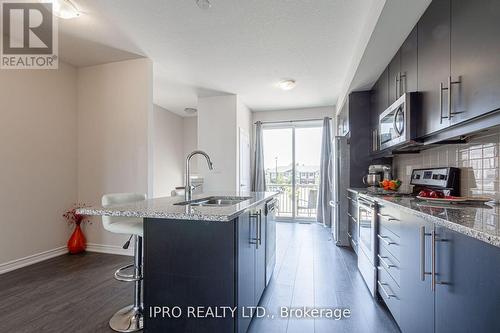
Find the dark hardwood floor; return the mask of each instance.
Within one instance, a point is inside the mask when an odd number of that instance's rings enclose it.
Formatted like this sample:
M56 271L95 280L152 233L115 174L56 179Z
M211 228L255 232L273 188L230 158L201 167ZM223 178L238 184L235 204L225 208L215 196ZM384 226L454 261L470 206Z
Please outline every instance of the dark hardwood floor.
M387 309L372 298L357 268L357 258L351 248L341 248L334 245L328 230L317 224L277 223L277 263L272 280L261 301L261 305L265 306L268 312L275 314L275 318L254 319L250 329L251 333L287 333L360 332L399 332L398 328ZM351 312L351 318L337 321L330 319L278 319L279 310L281 306L298 307L308 306L318 308L349 308Z
M262 303L270 313L278 314L281 306L341 307L351 309L351 318L338 321L330 319L281 319L277 318L255 319L250 329L251 333L282 333L358 332L399 332L398 328L384 307L372 299L356 267L356 259L352 250L335 247L327 230L316 224L277 223L277 265L272 281L262 299ZM112 332L107 323L114 312L132 302L133 284L116 282L112 276L115 269L131 261L132 257L92 253L76 256L66 255L1 275L0 280L0 332Z

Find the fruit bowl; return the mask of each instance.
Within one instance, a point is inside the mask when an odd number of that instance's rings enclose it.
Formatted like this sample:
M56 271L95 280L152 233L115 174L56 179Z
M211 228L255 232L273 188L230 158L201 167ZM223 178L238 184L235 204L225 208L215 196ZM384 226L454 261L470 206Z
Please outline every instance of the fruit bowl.
M399 179L391 180L390 180L387 179L380 182L379 183L380 187L384 189L384 190L388 190L396 191L401 186L401 182Z

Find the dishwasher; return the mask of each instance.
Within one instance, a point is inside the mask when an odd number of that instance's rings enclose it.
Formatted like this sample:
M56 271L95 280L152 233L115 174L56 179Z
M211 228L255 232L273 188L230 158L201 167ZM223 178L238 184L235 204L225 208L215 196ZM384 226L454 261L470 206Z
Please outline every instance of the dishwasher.
M266 263L266 286L268 285L272 276L275 267L276 261L276 211L278 208L278 202L276 198L267 202L265 206L266 230L266 247L265 251Z

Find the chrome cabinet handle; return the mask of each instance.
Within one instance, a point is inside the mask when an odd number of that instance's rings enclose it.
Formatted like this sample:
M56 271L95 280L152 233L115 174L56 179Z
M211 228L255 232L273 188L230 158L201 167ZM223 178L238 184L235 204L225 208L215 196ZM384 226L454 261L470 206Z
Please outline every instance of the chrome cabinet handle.
M455 84L459 84L460 82L460 76L459 79L456 81L452 81L452 79L450 75L448 78L448 87L447 91L448 95L448 117L446 118L450 119L453 117L451 116L458 114L458 112L452 112L452 85Z
M252 238L251 231L250 229L250 244L254 244L256 245L256 249L258 249L259 243L259 232L260 226L259 228L260 213L252 213L254 214L250 214L250 219L255 219L256 223L256 227L255 238Z
M378 216L389 221L399 221L399 220L393 217L392 217L389 215L378 213L377 214Z
M391 292L391 294L388 293L384 287L385 286L389 286L387 285L389 284L378 281L377 282L378 284L385 295L388 299L393 298L397 298L397 296Z
M347 233L348 237L352 239L352 235L348 232Z
M448 88L444 87L442 82L440 82L439 89L440 90L439 97L440 116L440 124L442 124L443 120L448 118L448 116L443 116L443 90L448 90Z
M398 96L398 83L399 79L398 78L398 74L396 74L394 78L395 88L395 97L397 100Z
M389 246L391 245L398 244L394 242L390 240L391 239L387 236L382 236L378 234L377 237L381 240L387 245ZM389 240L389 241L387 240L388 238Z
M403 74L399 73L400 87L400 92L399 96L404 95L402 94L406 93L406 74ZM405 89L402 89L403 81L405 85ZM403 77L404 79L404 80L402 79Z
M436 234L435 230L432 230L431 233L432 242L431 251L431 258L432 262L431 264L432 268L431 275L431 290L435 292L436 282L436 255L435 246L436 238Z
M397 266L393 264L389 264L383 259L390 259L386 256L381 257L379 253L377 256L378 256L380 262L388 269L392 268L393 267L397 267Z
M433 273L431 272L426 272L425 269L425 236L432 236L432 233L426 233L425 230L425 226L421 226L420 229L420 268L421 280L425 282L425 275L430 275Z
M259 222L258 223L259 227L258 240L259 245L263 244L262 243L262 212L263 211L259 210L258 219Z

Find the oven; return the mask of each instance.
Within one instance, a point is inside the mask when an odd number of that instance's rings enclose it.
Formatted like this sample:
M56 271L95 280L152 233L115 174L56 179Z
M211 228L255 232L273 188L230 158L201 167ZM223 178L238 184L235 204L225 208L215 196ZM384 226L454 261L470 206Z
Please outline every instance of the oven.
M362 275L365 282L373 297L375 297L376 287L376 269L375 265L376 249L376 237L377 231L376 229L377 203L364 196L359 196L358 201L358 268Z
M416 129L416 124L417 122L415 118L418 111L418 93L405 93L399 98L387 109L379 116L379 126L378 130L379 136L379 147L381 150L392 147L396 147L415 144L415 140L417 136Z

